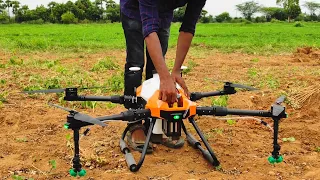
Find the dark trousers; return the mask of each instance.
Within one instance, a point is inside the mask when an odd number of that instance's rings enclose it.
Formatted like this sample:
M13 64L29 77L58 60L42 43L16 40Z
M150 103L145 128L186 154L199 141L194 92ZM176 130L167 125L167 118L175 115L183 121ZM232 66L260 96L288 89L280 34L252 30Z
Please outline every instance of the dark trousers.
M125 84L124 91L124 95L135 95L135 88L141 85L142 81L142 74L144 67L145 63L144 54L144 40L142 30L142 22L134 19L129 18L123 14L121 19L125 37L126 41L126 54L127 52L125 68L124 83ZM161 44L163 56L166 54L168 47L168 43L170 31L170 28L165 29L161 27L157 33ZM146 79L152 78L153 75L152 72L155 68L153 64L150 55L146 49L146 55L147 59L146 64ZM136 72L130 72L129 69L131 67L140 67L142 71ZM125 108L130 108L129 106Z

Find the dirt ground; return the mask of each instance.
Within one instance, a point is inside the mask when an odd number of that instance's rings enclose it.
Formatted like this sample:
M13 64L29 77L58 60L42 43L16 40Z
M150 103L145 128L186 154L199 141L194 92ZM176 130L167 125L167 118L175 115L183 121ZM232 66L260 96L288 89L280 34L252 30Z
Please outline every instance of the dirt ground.
M155 146L153 154L146 156L144 163L139 172L133 173L128 170L124 157L119 148L119 137L127 124L116 122L109 123L108 128L92 127L89 135L82 138L80 142L81 153L84 167L87 171L87 175L81 179L152 179L156 180L177 179L288 179L320 179L320 148L320 113L319 96L312 95L301 109L295 109L290 106L290 102L286 101L286 105L289 118L282 120L280 126L280 136L281 153L284 157L284 162L276 165L270 165L267 160L272 150L272 135L271 131L252 120L238 120L234 126L213 117L197 117L196 121L206 136L221 163L223 171L217 171L208 163L204 159L199 151L194 149L186 143L182 149L170 149L160 145ZM34 97L19 93L21 89L18 81L13 80L17 73L23 74L22 81L28 81L28 74L36 72L45 78L49 70L24 67L11 67L0 69L1 79L7 79L6 85L1 87L1 91L8 91L7 101L0 108L0 179L12 179L13 174L35 179L74 179L68 175L73 154L72 146L66 137L72 131L65 130L63 126L67 113L47 106L48 96L40 95ZM229 96L228 107L232 108L269 110L271 105L280 94L289 94L293 90L301 91L306 87L320 83L320 55L319 51L308 52L300 51L288 54L269 56L250 55L237 53L224 54L211 50L192 49L187 59L187 64L190 60L197 64L190 72L184 76L190 91L199 91L220 90L224 84L213 80L227 80L252 85L261 89L253 92L240 91L235 95ZM101 53L85 55L78 62L79 54L64 55L47 53L15 54L26 62L36 59L49 60L61 59L61 64L68 66L80 66L87 71L98 59L111 56L116 58L123 67L125 54L119 50ZM94 116L109 115L123 111L124 107L118 106L112 109L96 108L94 112L89 109L76 109ZM7 63L13 54L0 51L0 63ZM211 99L198 101L200 105L211 105ZM295 137L295 142L283 142L281 138ZM170 50L167 57L168 61L174 59L174 51ZM186 121L188 130L195 135L195 130ZM268 122L272 127L272 120L267 118L262 119ZM53 160L56 164L56 169L48 162ZM134 152L137 161L140 153ZM56 95L48 95L56 100Z

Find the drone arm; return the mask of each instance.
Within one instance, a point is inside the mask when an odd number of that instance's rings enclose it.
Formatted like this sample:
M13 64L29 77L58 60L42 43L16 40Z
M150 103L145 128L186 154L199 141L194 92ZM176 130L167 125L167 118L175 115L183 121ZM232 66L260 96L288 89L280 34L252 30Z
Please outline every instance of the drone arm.
M130 121L128 122L133 121L150 117L151 115L151 111L148 109L140 109L136 110L132 110L126 111L116 115L107 116L95 118L101 121L115 120Z
M231 109L223 107L218 106L215 106L211 107L198 107L197 110L197 114L201 116L204 115L213 115L218 116L237 115L246 115L253 116L268 117L272 117L272 114L270 113L272 112L260 110L262 111L256 110L247 110Z
M206 97L218 96L230 94L235 94L233 93L229 93L225 91L216 91L212 92L204 92L206 93L199 92L195 92L191 93L190 100L192 101L196 101Z
M110 102L122 104L124 97L122 96L67 96L66 95L65 100L70 101L108 101Z

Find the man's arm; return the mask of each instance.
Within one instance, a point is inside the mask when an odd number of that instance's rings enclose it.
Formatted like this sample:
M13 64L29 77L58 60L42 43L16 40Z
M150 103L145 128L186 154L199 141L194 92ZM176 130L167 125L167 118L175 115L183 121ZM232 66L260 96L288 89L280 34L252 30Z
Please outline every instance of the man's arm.
M196 24L198 20L202 10L206 2L206 0L190 0L187 6L182 25L181 25L177 46L175 64L172 73L172 75L176 82L179 83L186 92L187 96L189 93L184 81L180 76L180 69L183 63L191 45L191 44L195 31Z
M160 79L160 92L159 99L168 102L170 105L177 101L175 84L173 80L165 63L159 38L157 34L159 27L159 18L157 4L157 0L139 0L139 5L140 13L143 29L143 33L148 51L154 65L159 75Z

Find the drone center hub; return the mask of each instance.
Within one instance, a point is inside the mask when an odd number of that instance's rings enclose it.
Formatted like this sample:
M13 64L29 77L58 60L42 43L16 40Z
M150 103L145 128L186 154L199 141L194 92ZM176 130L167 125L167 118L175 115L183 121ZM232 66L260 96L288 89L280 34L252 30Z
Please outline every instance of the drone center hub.
M165 118L162 121L162 127L164 134L168 137L172 137L173 140L178 140L181 135L181 131L183 115L184 112L162 112L161 115L161 117Z

